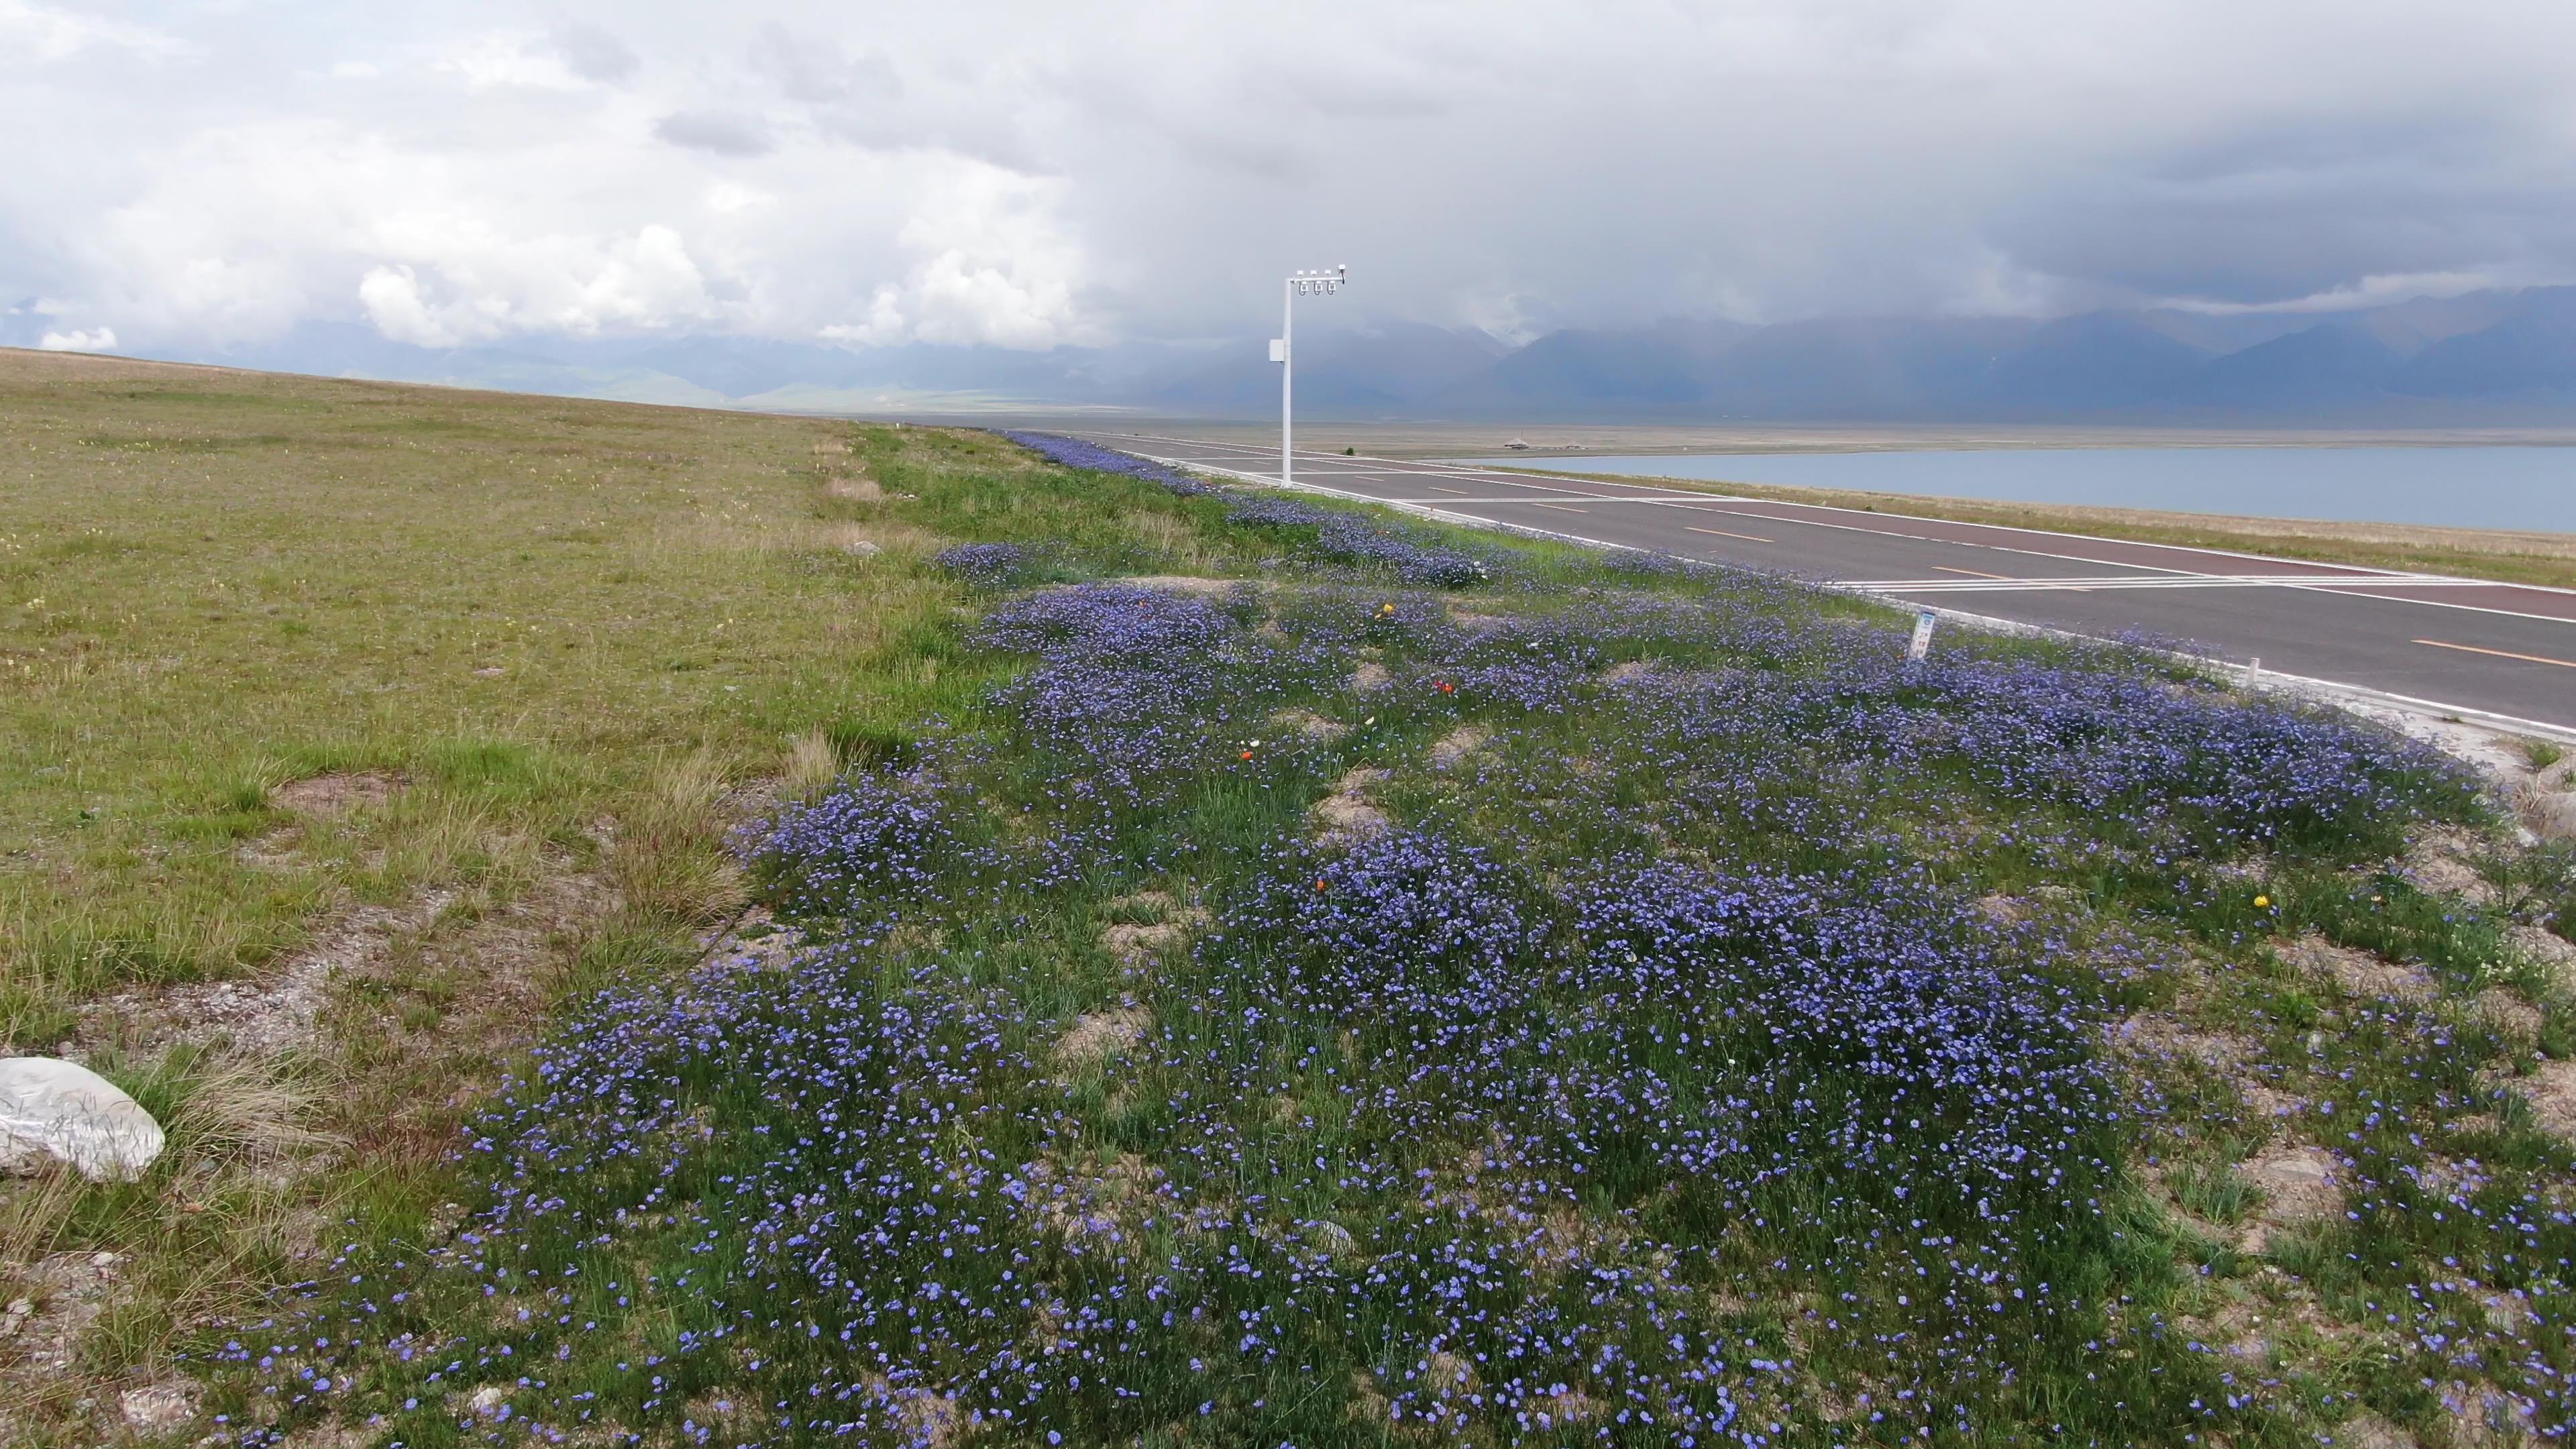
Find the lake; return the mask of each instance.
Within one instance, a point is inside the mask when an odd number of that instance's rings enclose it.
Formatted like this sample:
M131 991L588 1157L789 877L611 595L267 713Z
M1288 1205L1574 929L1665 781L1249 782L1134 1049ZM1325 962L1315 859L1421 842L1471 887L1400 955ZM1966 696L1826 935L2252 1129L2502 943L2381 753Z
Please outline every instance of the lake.
M2289 447L2285 446L1946 450L1821 453L1629 456L1554 453L1460 460L1485 465L1837 488L1950 497L2157 509L2219 514L2576 532L2576 447L2516 446L2394 447Z

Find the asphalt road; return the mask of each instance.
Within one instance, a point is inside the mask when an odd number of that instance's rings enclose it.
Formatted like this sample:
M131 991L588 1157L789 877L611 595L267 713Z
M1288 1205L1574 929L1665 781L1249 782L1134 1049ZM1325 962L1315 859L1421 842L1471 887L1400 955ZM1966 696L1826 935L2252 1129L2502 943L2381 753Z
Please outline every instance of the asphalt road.
M2259 658L2264 671L2359 687L2449 709L2576 729L2576 591L2465 580L1679 490L1445 464L1298 453L1294 482L1362 498L1431 507L1453 517L1781 572L1911 602L2098 636L2135 631L2197 643L2238 664ZM1162 461L1276 480L1278 450L1164 435L1094 432L1093 441Z

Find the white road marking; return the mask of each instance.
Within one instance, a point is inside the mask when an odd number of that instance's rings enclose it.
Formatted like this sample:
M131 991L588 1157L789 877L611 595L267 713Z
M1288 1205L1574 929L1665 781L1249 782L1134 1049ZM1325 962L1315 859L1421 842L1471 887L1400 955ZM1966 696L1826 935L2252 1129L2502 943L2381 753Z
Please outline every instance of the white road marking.
M2417 644L2521 661L2552 665L2576 669L2576 662L2544 656L2525 654L2429 639L2419 639L2410 641Z
M1686 531L1768 544L1775 543L1772 539L1756 536L1684 525Z

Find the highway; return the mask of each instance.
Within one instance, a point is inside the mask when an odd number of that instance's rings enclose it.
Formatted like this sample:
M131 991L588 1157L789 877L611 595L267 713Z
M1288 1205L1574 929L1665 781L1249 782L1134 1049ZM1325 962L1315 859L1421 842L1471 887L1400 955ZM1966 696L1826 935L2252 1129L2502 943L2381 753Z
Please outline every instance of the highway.
M1450 518L1771 571L1906 602L2099 637L2135 631L2196 644L2239 666L2259 658L2264 672L2364 689L2469 715L2576 731L2576 591L2377 570L1727 495L1641 483L1596 481L1427 461L1392 460L1299 452L1294 483L1356 498L1434 509ZM1091 441L1166 463L1277 481L1278 449L1167 435L1092 431Z

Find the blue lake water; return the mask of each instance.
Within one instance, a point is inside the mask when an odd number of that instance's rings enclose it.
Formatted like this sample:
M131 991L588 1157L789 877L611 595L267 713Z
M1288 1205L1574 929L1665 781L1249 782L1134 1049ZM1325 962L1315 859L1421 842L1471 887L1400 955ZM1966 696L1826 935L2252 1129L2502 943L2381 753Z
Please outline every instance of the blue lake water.
M1876 452L1638 456L1557 454L1461 460L1491 465L1879 491L1939 496L2188 511L2218 514L2576 532L2576 447L2522 446L2312 447L2281 446L1880 451Z

